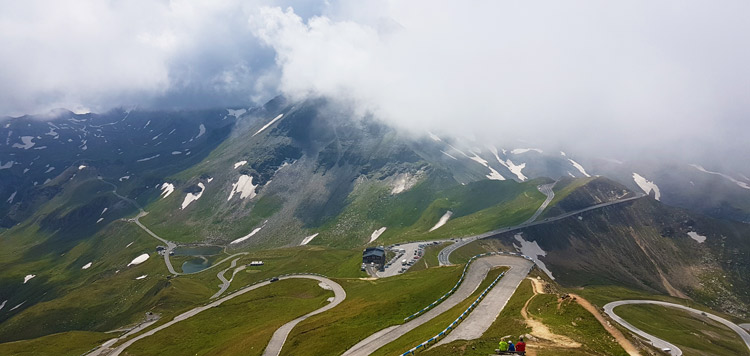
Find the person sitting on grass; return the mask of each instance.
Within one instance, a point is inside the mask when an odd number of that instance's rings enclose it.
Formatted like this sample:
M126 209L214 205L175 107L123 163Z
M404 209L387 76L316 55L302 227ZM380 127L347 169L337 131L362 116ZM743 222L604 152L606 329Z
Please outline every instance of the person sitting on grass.
M513 352L517 351L516 350L514 345L512 341L508 341L508 351Z
M519 341L515 346L516 351L522 355L525 355L525 349L526 345L523 338L521 336Z
M499 351L503 352L508 351L508 344L505 340L501 340L499 344Z

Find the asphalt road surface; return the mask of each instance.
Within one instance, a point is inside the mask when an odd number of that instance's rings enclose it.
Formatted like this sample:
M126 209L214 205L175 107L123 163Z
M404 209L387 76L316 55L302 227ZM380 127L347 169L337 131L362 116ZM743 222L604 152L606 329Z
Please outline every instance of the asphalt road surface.
M432 245L434 241L429 241L416 242L403 243L393 247L395 249L402 249L406 252L401 256L394 257L390 266L385 268L384 272L374 271L374 276L382 278L389 277L399 274L398 271L405 266L407 270L413 266L408 265L404 266L402 264L402 260L415 261L414 264L421 263L421 259L423 256L418 259L414 259L415 255L415 251L419 250L419 245ZM439 240L436 242L441 243L449 240ZM373 273L369 274L373 276Z
M520 257L501 255L493 255L475 260L469 268L464 280L455 293L433 308L408 322L381 330L364 339L345 352L343 356L364 356L372 353L389 343L447 311L467 298L475 291L486 277L490 269L500 266L511 266L514 274L525 274L529 270L531 262ZM492 290L506 290L508 298L512 295L518 284L513 277L506 279L507 273ZM502 296L497 295L494 301L497 305L506 303L501 300ZM491 312L493 321L500 311ZM478 330L482 328L483 324L475 328Z
M210 298L213 299L218 297L227 290L236 273L240 272L240 271L245 269L244 265L237 268L233 271L232 275L228 281L224 275L228 270L229 270L235 267L239 258L237 258L231 262L230 266L223 270L217 273L217 278L223 283L219 285L220 290Z
M603 307L606 314L615 321L632 332L650 341L652 345L660 349L671 348L670 355L674 356L678 356L682 355L682 351L675 345L656 337L641 330L624 320L615 314L614 308L621 305L638 304L651 304L680 309L695 314L705 316L728 327L737 333L742 339L750 351L750 334L739 326L721 317L692 308L677 304L665 302L649 300L624 300L608 303Z
M530 223L536 220L546 208L554 198L554 192L553 188L557 182L555 182L548 184L538 186L537 189L542 193L546 195L546 199L540 206L537 210L525 223Z
M318 280L332 289L335 295L330 303L323 307L289 322L283 325L275 331L262 356L278 356L289 334L297 324L311 316L324 312L333 308L342 302L346 297L346 292L340 285L326 278L315 276L306 276L309 278ZM288 277L283 277L280 279L285 279Z
M494 287L490 291L479 304L457 328L440 341L437 345L446 344L456 340L472 340L481 337L489 328L499 315L520 284L530 271L534 264L533 262L522 258L509 256L492 256L497 258L493 259L493 263L497 265L503 265L511 267Z
M266 281L247 287L204 306L194 308L177 316L172 320L135 337L125 342L110 352L101 353L101 355L118 356L128 347L138 341L181 321L189 318L209 309L220 305L226 301L230 300L253 290L269 285L272 282ZM341 286L337 283L327 278L313 275L291 275L278 278L282 279L304 278L317 280L326 284L333 289L335 296L333 301L329 304L304 317L308 317L314 313L325 311L339 304L346 296ZM280 345L273 347L280 350L288 334L287 331ZM275 332L274 337L277 337ZM274 339L272 336L272 343ZM286 323L282 328L287 325Z

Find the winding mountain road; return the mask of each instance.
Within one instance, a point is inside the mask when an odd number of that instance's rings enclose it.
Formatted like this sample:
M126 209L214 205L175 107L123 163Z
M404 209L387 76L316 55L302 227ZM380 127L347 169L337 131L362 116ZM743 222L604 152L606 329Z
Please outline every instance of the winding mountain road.
M533 264L529 261L520 257L504 255L494 255L477 259L470 265L464 280L455 293L433 308L421 315L403 324L392 326L376 332L353 346L342 355L347 356L362 356L371 354L382 347L449 310L470 296L479 286L486 277L490 269L501 266L509 266L510 270L506 274L497 284L483 301L486 305L483 310L488 315L474 317L471 323L469 319L460 325L468 324L459 335L469 337L478 333L481 335L495 319L520 282L526 275ZM469 315L475 315L476 311Z
M106 181L100 176L96 178L112 187L112 193L119 198L130 203L140 211L135 218L127 220L133 222L148 234L166 245L166 249L164 252L164 262L169 272L174 275L179 275L180 273L176 272L169 258L171 252L177 245L172 242L160 237L140 222L140 218L148 214L135 200L121 195L117 191L117 186L110 182Z
M658 305L667 307L680 309L697 315L707 317L728 327L740 336L750 351L750 334L738 325L724 318L696 309L677 304L659 301L649 300L623 300L613 302L606 304L603 308L606 314L615 321L632 332L648 340L654 346L662 350L668 348L671 350L669 355L676 356L682 356L682 351L675 345L641 330L626 321L620 317L614 312L614 308L622 305L643 304L647 304Z
M499 315L520 284L530 271L534 264L533 262L519 257L505 256L501 255L491 261L496 266L501 265L510 267L498 283L482 300L479 304L457 328L440 341L437 345L446 344L456 340L472 340L481 337L489 328Z
M527 221L519 225L501 228L481 234L476 235L459 239L458 241L440 251L438 258L440 265L450 265L450 254L459 248L464 246L474 241L521 229L537 225L544 224L560 220L589 211L627 202L642 198L646 194L638 194L636 196L609 202L598 204L559 215L554 217L549 217L538 221L532 220L537 218L547 206L543 203L539 208L535 214ZM550 190L553 199L555 194ZM548 195L548 200L551 201L550 195ZM542 186L539 186L540 192Z
M328 286L333 290L334 294L333 300L327 305L319 309L294 320L284 325L275 332L268 346L264 355L278 355L290 331L296 324L310 316L323 312L332 308L339 304L346 298L346 294L343 288L337 283L327 278L315 275L302 275L291 275L280 277L281 280L298 278L318 280ZM194 308L177 316L172 320L135 337L123 343L110 352L109 350L100 350L100 355L117 356L134 343L149 336L150 336L179 322L185 320L211 308L216 307L227 301L251 291L269 285L271 281L265 281L247 287L204 306Z
M140 218L148 214L135 200L121 195L116 191L117 187L116 185L103 179L100 175L97 179L104 183L109 185L113 188L111 192L117 197L130 203L140 211L134 218L126 220L130 222L133 222L149 235L166 245L166 249L163 254L165 264L169 272L174 275L186 275L204 272L218 266L235 257L248 254L248 252L240 252L229 256L221 260L202 270L190 273L178 272L174 269L170 259L170 254L177 246L177 244L161 237L156 234L140 222ZM219 279L224 283L226 280ZM219 292L223 292L226 288Z
M555 184L556 186L557 181L549 184L539 185L537 188L540 192L546 195L546 199L540 206L534 214L524 223L526 224L531 223L536 220L551 202L555 198L554 189Z
M233 272L229 280L223 275L230 269L234 268L237 264L238 258L231 262L230 266L223 270L217 273L217 277L222 283L220 286L219 284L220 290L216 293L210 298L213 299L219 297L222 293L226 291L230 285L231 282L236 274L241 271L245 269L244 265L236 268Z
M289 334L297 324L314 315L324 312L333 308L342 302L346 297L346 292L340 285L326 278L314 276L306 276L309 278L316 279L321 282L321 287L332 289L335 295L330 303L323 307L291 321L283 325L275 331L262 356L278 356ZM285 279L288 277L283 277L280 279Z

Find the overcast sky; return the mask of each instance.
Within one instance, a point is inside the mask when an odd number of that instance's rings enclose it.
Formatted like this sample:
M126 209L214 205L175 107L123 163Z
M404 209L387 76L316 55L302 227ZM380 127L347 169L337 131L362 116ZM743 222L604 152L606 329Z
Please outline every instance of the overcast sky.
M138 104L144 107L179 108L258 104L280 93L300 99L311 95L333 97L355 103L361 112L370 112L387 121L415 131L430 130L485 139L576 143L581 149L610 146L652 149L733 152L750 156L750 26L748 1L518 1L275 1L247 0L105 1L95 0L39 1L0 1L0 115L40 113L59 106L79 111L103 111L116 106Z

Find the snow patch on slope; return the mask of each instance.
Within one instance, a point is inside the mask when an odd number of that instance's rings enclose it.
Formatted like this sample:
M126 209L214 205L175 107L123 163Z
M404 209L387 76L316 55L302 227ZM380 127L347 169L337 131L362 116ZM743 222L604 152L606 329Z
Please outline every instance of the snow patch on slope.
M439 220L439 221L428 231L431 232L441 227L447 223L447 222L453 214L453 212L451 211L447 211Z
M488 166L488 167L490 170L491 171L490 174L486 175L487 178L491 180L498 180L502 181L506 179L498 172L493 168Z
M489 162L485 160L480 157L475 153L470 151L473 154L469 158L478 163L484 166L490 170L490 173L485 176L487 178L491 180L505 180L505 178L498 172L487 163Z
M242 115L246 113L248 111L245 109L241 109L235 110L231 109L227 109L228 115L233 116L236 118L238 118Z
M35 277L37 276L33 274L31 274L24 276L24 280L23 284L25 284L30 280Z
M531 151L535 151L539 153L543 153L544 152L540 149L534 148L520 148L516 149L510 150L511 154L522 154Z
M428 134L431 139L437 142L441 142L442 140L442 139L433 133L428 131Z
M457 158L450 154L446 152L441 150L442 153L447 156L455 160L457 160Z
M541 269L552 279L555 279L550 271L542 261L537 258L540 256L546 256L547 254L538 244L536 241L531 242L527 241L522 237L522 233L519 233L513 236L521 245L520 247L513 245L520 250L522 254L531 258L537 265Z
M376 230L371 234L370 243L374 242L376 239L384 233L387 228L388 227L381 227L381 228Z
M143 254L142 254L133 259L127 266L136 265L140 264L146 261L150 257L149 254L145 253Z
M731 181L742 188L750 190L750 185L744 182L737 180L734 178L728 175L722 173L710 171L706 170L705 168L700 165L694 164L689 165L691 166L702 172L715 175L718 175L727 179Z
M245 175L241 175L238 179L238 181L232 185L232 190L227 200L228 202L232 198L235 193L240 193L240 198L244 199L248 197L252 199L258 194L254 191L259 185L252 185L252 176Z
M698 243L702 243L706 240L706 236L701 235L696 232L692 231L691 231L687 233L689 237L698 242Z
M488 161L485 160L480 157L475 153L473 152L469 152L473 154L469 158L486 167L488 166Z
M144 158L136 160L138 162L142 162L151 160L159 157L160 155L161 154L156 154L156 155L149 157Z
M196 201L201 197L205 190L205 185L201 182L202 183L198 183L198 185L201 189L201 191L196 194L191 193L187 193L181 207L184 210L188 205L194 201Z
M656 200L660 200L660 191L658 186L652 181L650 181L645 178L637 173L633 172L633 178L636 183L646 194L650 194L652 190L654 191Z
M15 197L17 193L17 191L14 191L9 197L6 201L7 202L10 204L12 204Z
M146 278L148 276L146 275L141 275L141 276L134 278L137 280L141 280Z
M258 233L263 227L264 226L262 226L253 230L248 234L244 236L234 240L229 244L235 244L240 243L248 239Z
M592 177L585 171L584 167L577 162L572 159L568 159L569 162L580 172L587 177Z
M15 162L11 160L12 161L9 161L4 164L0 164L0 170L7 169L11 168Z
M302 247L302 245L306 245L312 241L313 239L319 235L319 233L315 233L315 234L305 237L300 244Z
M509 170L521 181L528 179L522 172L526 164L524 163L517 165L509 159L503 160L499 157L497 149L493 146L491 149L494 155L498 162ZM503 151L505 155L505 151L503 150Z
M92 265L92 262L89 262L80 268L83 270L89 269Z
M196 139L202 136L206 133L206 129L204 125L205 124L200 124L199 127L199 132L197 136L195 136Z
M170 183L166 183L166 182L162 184L160 188L162 190L161 197L161 198L165 198L169 196L175 189L174 185Z
M265 125L254 134L252 135L253 137L262 132L273 124L277 121L283 117L283 114L279 114L278 116L273 119L268 123Z
M21 148L27 150L33 147L35 144L33 141L34 137L32 136L23 136L20 138L23 144L15 143L11 147L17 148Z
M234 169L236 169L241 166L246 164L248 162L245 160L237 162L234 165Z

